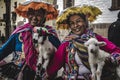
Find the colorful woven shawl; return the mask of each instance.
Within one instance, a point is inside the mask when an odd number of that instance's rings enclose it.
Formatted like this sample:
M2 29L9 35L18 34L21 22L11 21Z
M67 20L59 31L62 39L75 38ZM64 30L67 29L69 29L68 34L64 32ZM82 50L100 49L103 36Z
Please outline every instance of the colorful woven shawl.
M74 57L75 59L75 54L73 54L76 50L77 52L79 57L84 65L89 69L90 69L88 61L88 54L87 49L84 45L84 42L88 40L89 38L94 37L95 37L95 35L91 30L87 30L87 32L79 37L71 41L68 48L69 48L70 52L69 50L69 64L70 68L73 68L70 70L73 70L72 73L76 73L74 72L78 73L75 71L79 71L76 69L78 69L78 65L76 63Z

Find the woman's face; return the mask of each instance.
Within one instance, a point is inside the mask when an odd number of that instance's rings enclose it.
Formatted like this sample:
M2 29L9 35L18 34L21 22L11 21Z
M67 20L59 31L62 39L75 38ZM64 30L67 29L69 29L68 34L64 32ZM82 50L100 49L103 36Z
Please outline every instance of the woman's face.
M41 10L41 12L39 11L33 11L29 13L28 12L28 17L29 23L33 26L41 26L41 20L42 22L45 15Z
M75 34L79 35L83 34L86 29L86 22L78 15L72 15L69 19L69 24L71 31Z

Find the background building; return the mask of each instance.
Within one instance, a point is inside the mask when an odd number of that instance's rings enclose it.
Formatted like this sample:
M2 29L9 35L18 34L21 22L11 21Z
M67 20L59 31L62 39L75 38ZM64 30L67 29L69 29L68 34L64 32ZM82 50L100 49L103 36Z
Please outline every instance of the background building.
M24 0L0 0L0 30L2 35L3 33L6 37L7 39L11 33L16 27L16 26L19 21L23 21L23 18L18 16L19 15L16 15L15 11L14 13L14 8L18 6L19 4L20 3L26 1Z

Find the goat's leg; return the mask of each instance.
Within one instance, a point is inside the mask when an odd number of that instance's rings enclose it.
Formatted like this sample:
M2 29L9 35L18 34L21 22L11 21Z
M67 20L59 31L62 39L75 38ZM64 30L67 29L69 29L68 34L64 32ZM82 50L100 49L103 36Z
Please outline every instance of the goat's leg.
M46 70L49 63L49 58L44 60L46 61L43 63L43 68Z
M38 63L36 70L36 74L34 80L40 80L42 76L41 75L41 70L42 70L41 66L43 65L39 64Z
M39 55L37 63L37 70L40 71L42 70L42 62L43 64L42 54L41 56Z
M116 72L119 80L120 80L120 64L118 67L117 65Z
M105 63L103 62L99 62L101 63L98 63L97 71L96 72L97 80L101 80L101 78L103 67Z
M93 80L95 80L96 76L95 73L96 75L96 69L94 65L95 64L90 64L91 71L92 73L92 77L91 75L92 79Z
M40 80L41 79L41 75L42 65L42 55L43 54L39 53L37 62L36 73L34 80Z
M43 59L42 50L39 50L39 52L40 52L38 56L37 65L42 64L43 63Z
M38 56L37 64L37 68L38 66L40 71L42 68L43 59L41 51L40 52Z

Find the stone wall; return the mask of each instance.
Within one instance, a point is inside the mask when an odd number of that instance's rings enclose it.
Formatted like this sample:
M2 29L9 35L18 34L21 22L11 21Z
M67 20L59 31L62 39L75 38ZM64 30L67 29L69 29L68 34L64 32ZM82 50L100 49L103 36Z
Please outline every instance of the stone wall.
M90 27L93 28L94 32L99 34L107 38L108 34L108 29L111 23L100 23L96 24L91 24Z

